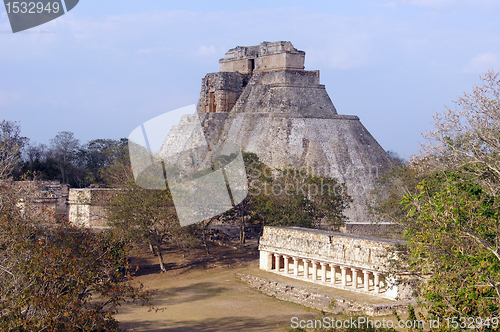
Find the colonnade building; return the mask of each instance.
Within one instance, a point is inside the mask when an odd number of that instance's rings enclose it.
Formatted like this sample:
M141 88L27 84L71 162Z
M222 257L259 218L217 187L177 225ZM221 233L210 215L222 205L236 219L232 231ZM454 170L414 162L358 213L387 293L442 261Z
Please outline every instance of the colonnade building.
M395 284L395 277L389 277L384 273L387 260L387 249L400 241L396 240L346 234L320 230L295 227L273 227L265 226L259 243L260 259L260 269L272 272L292 278L338 288L396 300L401 299L401 288Z

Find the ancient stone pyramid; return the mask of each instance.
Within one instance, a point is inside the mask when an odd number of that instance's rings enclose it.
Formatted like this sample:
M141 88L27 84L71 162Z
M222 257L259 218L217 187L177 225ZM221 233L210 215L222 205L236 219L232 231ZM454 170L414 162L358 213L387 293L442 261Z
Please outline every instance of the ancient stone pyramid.
M390 164L388 155L361 123L357 116L338 114L323 85L319 84L319 70L309 71L304 70L305 52L295 49L289 41L264 42L256 46L231 48L220 61L220 72L207 74L202 81L202 88L197 110L202 119L205 135L209 144L214 146L221 142L230 142L241 146L242 151L256 153L261 161L272 167L282 167L288 165L299 168L306 167L315 174L333 177L346 184L353 201L350 209L346 213L350 222L367 222L369 218L366 209L366 202L373 187L375 175Z

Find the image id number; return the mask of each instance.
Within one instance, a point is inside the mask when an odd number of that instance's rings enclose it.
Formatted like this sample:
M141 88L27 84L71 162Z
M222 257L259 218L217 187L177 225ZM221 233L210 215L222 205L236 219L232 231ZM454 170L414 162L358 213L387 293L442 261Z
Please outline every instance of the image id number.
M49 13L58 13L60 9L60 6L58 2L52 2L54 3L49 2L45 5L41 2L6 2L7 14L13 13L15 14L19 13L26 14L26 13L31 14L40 14L44 12Z

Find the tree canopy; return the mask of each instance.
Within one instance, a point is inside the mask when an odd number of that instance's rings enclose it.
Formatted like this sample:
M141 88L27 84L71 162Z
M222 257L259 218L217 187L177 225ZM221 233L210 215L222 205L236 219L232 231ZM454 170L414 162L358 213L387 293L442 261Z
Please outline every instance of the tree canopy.
M247 169L247 174L249 185L249 197L241 204L246 204L245 210L250 214L252 220L260 221L263 225L286 226L295 226L313 228L326 227L337 228L343 224L346 218L343 213L351 201L345 185L341 184L335 179L323 176L315 175L304 169L297 169L290 167L279 169L272 169L261 162L255 154L247 153L244 156Z
M166 271L162 253L167 242L178 244L188 238L187 231L180 226L176 213L172 198L168 190L152 190L140 188L129 181L128 185L117 191L111 201L106 205L109 224L115 228L123 232L126 238L136 243L146 243L158 258L162 273Z
M0 326L2 330L15 331L119 331L119 326L113 315L120 303L132 301L148 305L152 293L132 284L128 269L128 244L113 232L94 232L76 227L62 221L50 225L34 216L24 212L19 202L30 204L35 194L27 187L22 190L11 182L8 172L0 180Z
M27 138L20 136L20 126L15 122L3 120L0 124L0 179L10 176L14 170L14 167L19 163L22 150L29 140Z
M500 210L500 81L498 73L491 71L481 77L482 84L474 87L472 93L466 93L456 101L456 109L447 108L445 113L435 115L435 129L424 136L429 140L421 152L408 163L395 165L389 174L381 178L380 186L376 192L379 199L374 206L374 211L382 218L399 224L404 231L405 246L401 247L399 253L401 258L394 267L408 271L415 277L419 296L428 313L427 318L478 317L486 318L498 316L500 308L500 230L499 226ZM487 325L478 328L489 330Z

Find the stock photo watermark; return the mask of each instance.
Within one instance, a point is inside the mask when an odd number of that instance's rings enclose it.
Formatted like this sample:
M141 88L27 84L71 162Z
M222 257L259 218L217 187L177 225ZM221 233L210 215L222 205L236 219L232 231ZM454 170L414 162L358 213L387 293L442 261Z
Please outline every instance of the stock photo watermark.
M291 328L298 329L298 328L305 329L326 329L330 328L345 329L364 329L383 328L388 329L392 328L409 329L424 330L445 328L448 329L477 329L490 328L495 329L499 327L499 317L486 318L476 317L454 317L431 319L427 321L421 320L402 320L394 321L390 319L380 318L382 319L363 317L365 316L345 318L335 318L326 316L321 318L313 319L300 319L297 317L291 317Z
M296 168L285 168L281 170L274 170L270 168L261 169L255 161L246 167L249 180L249 195L281 196L285 195L289 196L299 194L309 198L321 195L341 195L345 193L348 188L337 180L331 181L330 174L333 171L329 168L312 167ZM363 177L378 176L378 167L374 166L369 168L348 166L345 171L341 172L337 170L333 173L343 174L343 177ZM266 179L271 181L262 181L262 178ZM316 181L309 180L316 177ZM278 181L285 177L284 181ZM365 191L365 187L360 190Z
M129 150L134 178L137 185L146 189L169 189L172 197L181 226L185 226L202 221L228 211L243 201L248 194L248 185L242 153L239 147L233 144L225 144L218 152L211 149L205 138L201 124L195 105L191 105L164 114L148 121L135 129L129 136Z
M22 31L44 24L57 18L67 13L71 10L78 4L79 0L48 0L26 1L19 1L3 0L13 33Z
M147 189L169 189L172 197L181 226L193 224L218 215L230 210L240 203L249 195L284 196L301 195L309 200L319 196L347 195L343 179L350 178L368 178L378 175L378 167L356 167L351 165L344 170L328 168L305 168L297 169L286 167L282 169L273 169L255 161L246 166L240 146L236 143L222 142L210 145L205 136L202 124L202 115L197 114L195 104L162 114L148 121L134 129L129 136L129 150L134 178L138 186ZM352 186L351 191L356 194L367 190L359 180L359 187ZM338 174L338 180L328 177L332 174Z

